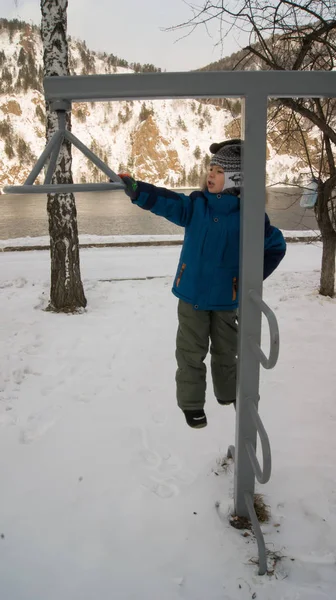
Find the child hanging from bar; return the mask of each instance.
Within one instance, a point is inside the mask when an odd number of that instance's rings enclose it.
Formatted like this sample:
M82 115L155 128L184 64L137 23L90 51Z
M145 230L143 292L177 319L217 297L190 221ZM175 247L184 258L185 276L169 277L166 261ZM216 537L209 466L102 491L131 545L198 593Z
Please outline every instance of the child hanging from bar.
M208 424L204 410L206 390L206 367L204 363L210 345L212 381L215 396L220 405L234 405L236 398L237 328L237 311L239 303L239 249L240 213L241 157L242 141L237 138L209 146L212 154L206 178L206 182L202 190L192 192L189 196L135 180L127 174L119 174L126 186L125 192L136 205L185 228L185 235L172 292L178 299L178 327L176 343L177 370L176 375L177 402L184 414L188 425L193 428L202 428ZM269 217L265 213L264 279L274 271L285 255L286 245L281 231L270 224Z

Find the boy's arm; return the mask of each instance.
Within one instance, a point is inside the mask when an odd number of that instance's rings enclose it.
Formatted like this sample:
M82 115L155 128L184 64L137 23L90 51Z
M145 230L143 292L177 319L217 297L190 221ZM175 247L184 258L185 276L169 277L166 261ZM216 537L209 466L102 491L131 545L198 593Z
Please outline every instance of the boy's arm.
M271 225L268 215L265 213L265 231L264 254L264 280L275 270L285 255L286 251L286 243L281 231L277 228Z
M135 180L129 176L123 174L119 175L123 180L126 186L125 193L131 198L132 202L145 210L149 210L156 215L164 217L178 226L185 227L189 222L192 214L193 204L193 200L188 196L174 192L165 188L157 187L153 185Z

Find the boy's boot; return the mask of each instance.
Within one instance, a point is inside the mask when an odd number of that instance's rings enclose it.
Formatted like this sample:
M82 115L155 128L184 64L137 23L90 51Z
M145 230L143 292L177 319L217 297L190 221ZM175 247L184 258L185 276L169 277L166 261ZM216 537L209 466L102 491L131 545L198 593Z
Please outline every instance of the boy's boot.
M183 411L188 425L193 428L202 428L206 426L207 424L207 419L205 413L203 409L199 409L201 410L187 410Z

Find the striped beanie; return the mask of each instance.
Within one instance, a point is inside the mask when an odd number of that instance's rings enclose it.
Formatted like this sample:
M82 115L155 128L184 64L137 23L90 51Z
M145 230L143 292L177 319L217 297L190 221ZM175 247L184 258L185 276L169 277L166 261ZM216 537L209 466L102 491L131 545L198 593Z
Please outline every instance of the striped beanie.
M219 143L212 143L209 149L213 155L210 162L210 165L217 165L223 168L224 171L237 172L241 170L241 139L234 139Z
M238 188L241 183L241 155L242 141L239 139L233 139L218 143L212 143L209 149L213 155L210 161L210 166L216 165L222 168L225 173L225 182L224 189Z

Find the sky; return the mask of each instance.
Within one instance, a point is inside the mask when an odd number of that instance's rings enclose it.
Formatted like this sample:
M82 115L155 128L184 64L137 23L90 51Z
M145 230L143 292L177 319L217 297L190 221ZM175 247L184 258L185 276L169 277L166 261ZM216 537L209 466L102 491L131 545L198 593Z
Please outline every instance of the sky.
M130 62L150 63L167 71L186 71L196 69L229 55L246 44L246 39L238 32L227 37L223 46L215 46L218 39L218 23L214 22L209 33L201 27L190 35L179 40L182 36L186 36L186 30L165 33L162 29L187 21L192 17L192 12L185 0L127 0L122 10L123 3L118 0L69 0L68 13L68 34L85 41L90 49L114 54ZM40 24L40 0L0 0L0 17L9 19L16 18L37 24ZM197 0L197 4L202 5L204 0Z

